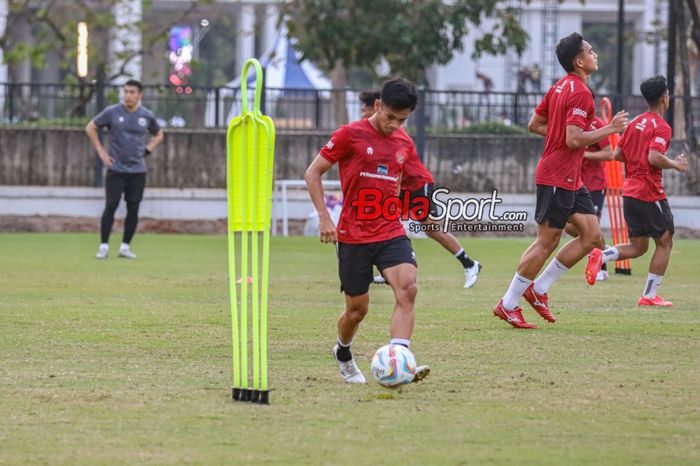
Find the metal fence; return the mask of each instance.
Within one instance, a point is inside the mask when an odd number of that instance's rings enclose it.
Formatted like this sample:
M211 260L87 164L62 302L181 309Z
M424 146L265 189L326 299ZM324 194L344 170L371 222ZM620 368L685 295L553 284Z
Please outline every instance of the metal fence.
M451 133L468 131L479 123L494 122L517 128L524 128L536 106L542 98L542 93L480 92L465 91L421 90L419 109L411 115L407 125L411 130L421 127L428 133ZM0 123L7 125L37 125L59 127L82 126L97 113L97 89L95 85L61 84L30 84L0 83ZM220 128L241 111L241 88L218 87L214 88L189 88L180 92L170 86L145 86L143 104L154 112L164 127L189 128ZM273 118L278 129L331 131L338 126L334 120L332 104L334 97L345 97L348 121L360 118L359 92L355 90L320 90L277 88L265 88L261 104L266 114ZM642 113L646 107L642 96L627 95L622 98L624 108L632 115ZM121 86L106 86L104 102L108 105L120 101ZM700 97L693 97L694 125L700 135ZM253 99L254 89L249 89L249 102Z

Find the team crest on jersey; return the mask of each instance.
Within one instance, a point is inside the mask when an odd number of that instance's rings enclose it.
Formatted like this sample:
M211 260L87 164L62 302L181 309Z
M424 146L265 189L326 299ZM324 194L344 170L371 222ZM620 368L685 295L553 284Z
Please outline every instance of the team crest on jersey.
M124 120L124 119L121 115L118 119L118 120L121 124Z
M404 154L399 152L399 153L396 154L396 159L399 164L402 164L405 160L405 156Z
M377 173L381 175L388 175L388 167L387 165L383 165L379 164L377 168Z
M142 127L146 127L147 123L147 121L144 117L140 117L138 120L138 124Z
M374 152L372 147L370 147L372 146L368 147L366 151L368 155L373 155L373 151Z

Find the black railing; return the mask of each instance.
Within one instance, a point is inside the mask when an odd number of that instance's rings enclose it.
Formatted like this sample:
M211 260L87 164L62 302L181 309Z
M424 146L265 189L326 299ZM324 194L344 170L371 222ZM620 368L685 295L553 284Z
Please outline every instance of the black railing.
M541 93L482 92L449 90L422 90L421 94L424 107L413 113L406 125L417 133L448 133L476 131L479 124L488 123L504 132L511 126L512 132L523 131L534 109L543 97ZM49 84L28 84L0 83L0 123L7 125L38 125L50 127L67 127L82 126L97 113L97 91L95 85ZM241 88L218 87L214 88L192 88L179 93L171 86L145 86L143 104L154 112L165 127L204 128L224 128L230 119L241 111ZM357 90L320 90L277 88L265 88L261 104L265 111L275 122L277 128L285 130L310 130L331 131L338 126L334 120L332 103L334 95L345 94L348 121L361 117ZM646 106L641 96L627 95L622 98L625 108L632 115L642 113ZM120 86L105 86L105 101L108 105L120 101ZM700 135L700 97L693 97L694 125ZM254 89L249 89L249 102L252 102Z

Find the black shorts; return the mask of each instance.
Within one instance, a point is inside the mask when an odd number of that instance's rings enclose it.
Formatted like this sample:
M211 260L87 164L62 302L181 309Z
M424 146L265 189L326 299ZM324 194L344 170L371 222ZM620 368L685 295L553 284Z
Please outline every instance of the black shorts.
M373 265L376 265L380 272L386 268L405 263L417 266L416 258L409 239L405 235L389 240L364 244L338 243L338 251L339 273L341 285L341 291L350 296L357 296L367 293L370 285L373 281Z
M623 196L623 208L624 216L628 229L628 234L630 238L641 237L648 237L657 238L663 235L667 230L674 234L674 221L671 209L666 199L654 202L648 202L629 197Z
M411 202L410 206L413 207L414 205L414 199L417 197L427 197L429 204L429 214L435 217L439 216L438 206L432 201L432 197L435 190L435 183L427 183L422 187L416 190L410 192L410 196ZM405 192L401 190L400 197L403 202L403 199ZM423 214L421 210L419 210L415 213L419 216L422 216Z
M108 170L106 175L105 186L107 202L118 202L121 198L122 193L124 193L124 198L126 202L139 202L142 200L146 179L146 173L125 173L112 171Z
M589 191L594 206L595 214L599 217L601 216L604 203L605 199L605 189L600 190Z
M561 188L544 185L537 185L537 195L535 217L537 224L541 224L548 220L551 227L562 229L565 227L569 217L575 213L579 213L595 215L594 205L588 190L584 187L576 191L568 190Z

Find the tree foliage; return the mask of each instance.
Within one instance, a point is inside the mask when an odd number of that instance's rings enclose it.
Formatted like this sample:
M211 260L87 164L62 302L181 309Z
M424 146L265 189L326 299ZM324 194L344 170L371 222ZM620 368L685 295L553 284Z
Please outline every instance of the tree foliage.
M9 1L7 25L0 38L0 45L3 49L5 63L14 64L29 60L34 67L40 68L46 65L46 55L54 51L61 58L59 66L67 72L68 80L84 80L76 75L75 65L77 37L77 23L84 20L89 26L89 61L93 70L101 66L105 68L108 81L125 75L128 63L159 42L165 42L170 28L186 19L198 6L211 0L190 1L161 28L154 30L144 27L144 23L117 23L113 13L116 6L129 6L125 0L89 0L67 1L45 0ZM107 52L114 33L129 34L138 34L142 36L141 47L137 49L126 48L115 56L120 60L120 66L109 68L115 63L110 63ZM16 39L17 29L28 23L33 39L29 42L22 42ZM153 1L145 0L142 4L144 10L151 8Z
M519 23L515 10L506 6L509 2L501 0L457 0L450 2L439 0L406 1L402 0L294 0L286 3L283 9L290 37L296 41L295 47L302 52L304 57L313 61L328 73L340 65L347 69L354 67L373 68L384 60L390 66L392 74L399 74L420 81L429 65L449 63L455 53L463 50L464 38L474 29L482 33L474 44L474 58L487 54L497 55L506 53L511 48L522 54L530 37ZM496 19L488 29L483 29L487 16ZM531 0L524 0L525 5Z

